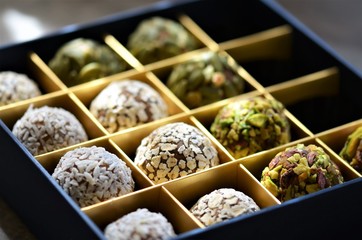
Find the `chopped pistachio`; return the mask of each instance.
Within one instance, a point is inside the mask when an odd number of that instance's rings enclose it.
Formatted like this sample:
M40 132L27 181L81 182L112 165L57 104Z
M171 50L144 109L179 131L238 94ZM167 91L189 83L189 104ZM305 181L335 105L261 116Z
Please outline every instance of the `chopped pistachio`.
M298 145L287 148L283 151L278 153L271 161L269 165L262 170L261 184L266 187L269 191L281 201L286 201L301 196L326 188L331 187L344 181L343 177L338 168L331 160L329 156L322 148L312 144L306 146L303 144L296 144ZM273 185L269 182L271 181L275 184ZM276 174L277 171L280 174Z
M211 133L222 143L235 158L244 157L247 155L272 148L286 143L290 141L290 128L288 120L283 111L284 109L283 104L273 104L275 100L271 100L260 97L256 97L254 98L246 99L232 102L220 109L213 122L210 128ZM280 122L274 122L275 115L279 115ZM246 148L245 152L240 148ZM276 106L279 108L272 108L272 106Z

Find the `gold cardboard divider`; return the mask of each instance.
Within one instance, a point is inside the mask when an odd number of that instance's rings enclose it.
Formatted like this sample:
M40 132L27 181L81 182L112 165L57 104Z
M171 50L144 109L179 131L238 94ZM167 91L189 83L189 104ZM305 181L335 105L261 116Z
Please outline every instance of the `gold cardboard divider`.
M339 168L340 170L343 174L345 181L360 177L362 175L358 173L358 172L339 156L337 152L333 151L329 146L322 141L320 139L316 138L316 142L325 149L325 151L335 160L333 160Z
M358 128L362 126L362 121L361 119L337 127L320 133L316 134L316 136L320 141L324 143L326 148L330 149L331 153L341 162L341 168L347 168L346 172L350 170L350 178L362 177L362 174L357 171L351 166L339 155L344 146L345 142L346 142L349 135Z
M210 139L209 136L201 126L197 122L193 117L188 115L187 113L183 113L166 118L146 124L140 126L132 129L130 129L111 135L110 138L129 158L133 163L136 153L136 151L142 140L144 138L150 134L154 130L160 127L170 123L181 122L188 124L197 128L207 136L211 141L218 152L218 154L220 161L220 165L225 163L231 161L230 157L225 151L221 149L219 145L215 144L214 140ZM179 179L169 180L172 181L176 181ZM149 176L144 175L145 179ZM132 138L132 141L128 140Z
M179 16L179 20L183 26L191 32L196 38L210 49L213 51L218 51L219 49L219 47L217 43L210 37L188 16L184 14L183 14Z
M49 67L36 53L32 52L29 55L35 69L41 79L45 79L43 80L48 82L46 82L47 89L54 91L61 89L66 89L67 87L58 77Z
M241 191L252 198L258 204L260 208L264 208L279 204L281 203L265 189L262 186L255 177L250 174L238 161L234 161L221 165L217 166L212 169L194 174L180 179L179 180L167 183L164 186L176 199L182 203L185 208L189 210L197 201L201 197L212 192L214 190L222 188L232 188L236 190Z
M51 92L53 92L64 89L64 84L59 82L59 79L52 79L49 74L50 69L46 66L44 66L45 64L36 53L32 52L30 52L28 56L30 58L28 59L29 65L29 69L31 69L35 76L38 83L41 88L41 89L46 92L42 94L45 94Z
M146 208L153 212L159 212L164 215L173 226L176 234L179 234L200 227L196 221L192 218L188 212L184 210L176 200L161 186L156 186L142 190L117 198L113 199L84 208L81 210L92 219L100 228L103 232L107 225L121 217L140 208Z
M136 184L135 187L135 191L152 186L152 182L150 180L143 176L141 172L133 163L124 153L121 149L116 146L113 142L109 140L105 137L103 137L96 139L92 140L82 143L74 145L51 152L36 156L36 158L41 165L51 174L52 174L55 168L62 156L63 156L68 152L78 148L85 147L90 147L95 146L104 148L111 153L115 154L119 158L126 163L126 165L130 168L132 172L132 176Z
M285 104L287 106L300 101L318 96L328 96L335 95L339 93L340 80L338 68L333 67L316 72L306 75L292 80L270 86L266 88L266 91L270 93L274 97Z
M119 55L132 67L139 71L143 71L144 69L143 65L128 51L126 47L122 44L113 36L109 34L107 34L104 36L104 40L106 44L110 47Z
M229 54L237 61L241 63L246 61L266 59L287 59L291 57L292 32L292 28L288 25L284 25L277 27L273 28L257 33L220 43L219 45L220 49L224 50Z

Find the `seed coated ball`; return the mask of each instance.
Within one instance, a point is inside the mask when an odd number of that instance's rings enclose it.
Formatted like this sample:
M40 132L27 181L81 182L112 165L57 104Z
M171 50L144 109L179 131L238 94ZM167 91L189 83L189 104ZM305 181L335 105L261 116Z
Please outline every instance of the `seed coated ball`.
M240 158L258 152L282 145L290 141L290 125L288 120L283 111L284 107L283 104L276 100L272 100L260 97L256 97L232 102L222 108L216 116L211 126L210 130L213 135L229 152L234 158Z
M54 72L68 87L84 83L96 79L114 74L126 70L126 63L114 52L106 45L91 39L77 38L62 45L57 51L54 56L49 62L49 66Z
M218 153L208 138L198 129L188 124L180 122L176 122L165 125L156 129L148 136L143 139L136 151L135 164L155 183L161 183L191 174L218 165L219 163Z
M265 187L276 197L282 202L324 189L338 184L343 183L344 179L337 165L336 165L331 161L330 157L322 148L312 144L306 146L303 144L299 144L295 146L287 148L283 151L278 153L270 162L268 166L262 171L261 184Z
M195 108L209 104L227 98L233 97L244 92L244 79L233 70L228 62L227 57L213 52L207 52L186 62L176 65L173 69L167 81L167 85L174 94L189 108Z
M168 108L160 94L147 84L136 80L123 80L125 81L113 82L110 84L97 95L95 99L91 102L90 109L91 112L110 133L116 132L120 130L132 127L153 121L168 116Z
M349 135L344 145L344 146L339 155L346 161L355 169L359 172L362 173L362 127L358 127L354 132Z
M41 93L37 85L34 80L30 79L27 75L10 71L4 71L0 73L0 106L2 106L19 101L29 99L41 95Z
M53 173L52 176L65 191L80 207L84 207L133 192L135 184L131 174L130 168L120 159L116 155L109 152L102 147L91 146L93 147L82 147L68 152L63 156L62 156Z
M42 154L66 147L83 142L88 140L88 137L82 125L74 115L68 111L62 108L45 106L38 108L34 108L30 106L23 116L15 123L12 132L29 151L31 154L36 155Z
M176 235L174 231L173 227L164 216L160 213L151 212L147 209L141 208L135 211L128 214L111 223L106 227L104 232L105 236L108 240L144 240L155 239L159 240L168 239Z
M193 206L190 210L193 215L202 222L205 226L209 226L241 215L252 213L260 209L253 199L241 192L231 188L223 188L212 191L211 193L205 195L198 200Z
M181 54L185 52L193 50L198 47L197 41L195 39L182 25L175 21L157 16L142 21L135 30L129 37L127 45L128 50L142 63L146 64Z

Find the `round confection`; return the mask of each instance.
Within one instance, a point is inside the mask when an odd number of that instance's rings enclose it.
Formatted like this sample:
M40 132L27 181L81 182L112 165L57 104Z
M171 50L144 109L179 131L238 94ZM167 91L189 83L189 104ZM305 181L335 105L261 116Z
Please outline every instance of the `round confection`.
M142 63L146 64L167 58L172 57L185 52L196 49L198 45L195 39L182 25L175 21L157 16L142 21L135 30L129 37L127 45L128 50Z
M91 103L90 108L91 113L95 116L106 129L111 133L127 128L132 127L153 121L168 116L168 107L160 95L160 94L147 84L136 80L125 80L123 81L113 82L100 92Z
M258 97L231 102L223 107L216 116L211 126L210 131L215 137L229 152L234 158L240 158L264 150L270 149L289 142L290 140L290 125L288 120L284 113L284 108L283 104L276 100Z
M173 69L167 81L167 85L170 89L187 107L192 108L198 107L241 94L244 90L244 79L234 71L228 62L227 57L213 52L207 52L186 62L176 65Z
M362 127L359 127L350 134L347 139L339 155L346 161L355 169L359 172L362 173Z
M102 147L91 146L93 147L81 147L68 152L62 157L54 170L52 176L65 191L80 207L84 207L132 192L133 192L135 183L132 177L130 168L120 159L116 155L109 152Z
M219 163L218 153L208 138L198 129L188 124L180 122L167 124L156 129L150 134L142 140L140 146L137 148L134 162L155 184L168 181L218 165Z
M321 147L311 144L306 146L303 144L298 144L298 145L287 148L283 151L278 153L270 162L266 168L262 171L261 184L265 187L276 197L282 202L324 189L338 184L343 183L344 179L337 165L331 161L330 157Z
M62 108L45 106L38 108L34 108L30 106L23 116L14 124L12 132L29 151L34 155L38 155L86 141L89 139L82 125L74 115L68 111Z
M41 92L38 87L34 80L30 79L27 75L10 71L0 72L0 106L2 106L19 101L29 99L41 95Z
M124 61L106 45L91 39L77 38L62 45L57 51L54 57L49 62L49 66L60 79L68 86L72 86L84 83L96 79L120 72L126 69L126 65Z
M135 211L130 213L107 225L104 232L105 236L108 240L138 240L159 239L157 240L170 239L176 235L174 231L173 226L168 221L161 213L151 212L147 209L141 208Z
M206 226L208 226L242 215L252 213L261 209L258 206L253 199L241 192L231 188L222 188L213 191L210 193L205 195L198 200L193 206L190 210L192 214Z

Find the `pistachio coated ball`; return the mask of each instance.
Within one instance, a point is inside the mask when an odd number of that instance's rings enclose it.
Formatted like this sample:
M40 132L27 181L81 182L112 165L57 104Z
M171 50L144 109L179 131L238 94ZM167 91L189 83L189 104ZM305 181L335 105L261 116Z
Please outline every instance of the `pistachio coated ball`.
M268 99L261 97L256 97L232 102L223 107L216 116L211 126L210 131L215 137L229 152L234 158L239 158L284 144L290 142L290 125L288 120L284 113L284 107L282 103L273 99Z
M324 189L338 184L343 183L344 179L337 165L331 160L329 155L320 147L313 144L306 145L302 144L297 144L299 145L287 148L283 151L278 153L270 162L268 166L262 171L261 184L265 187L276 197L282 202Z

